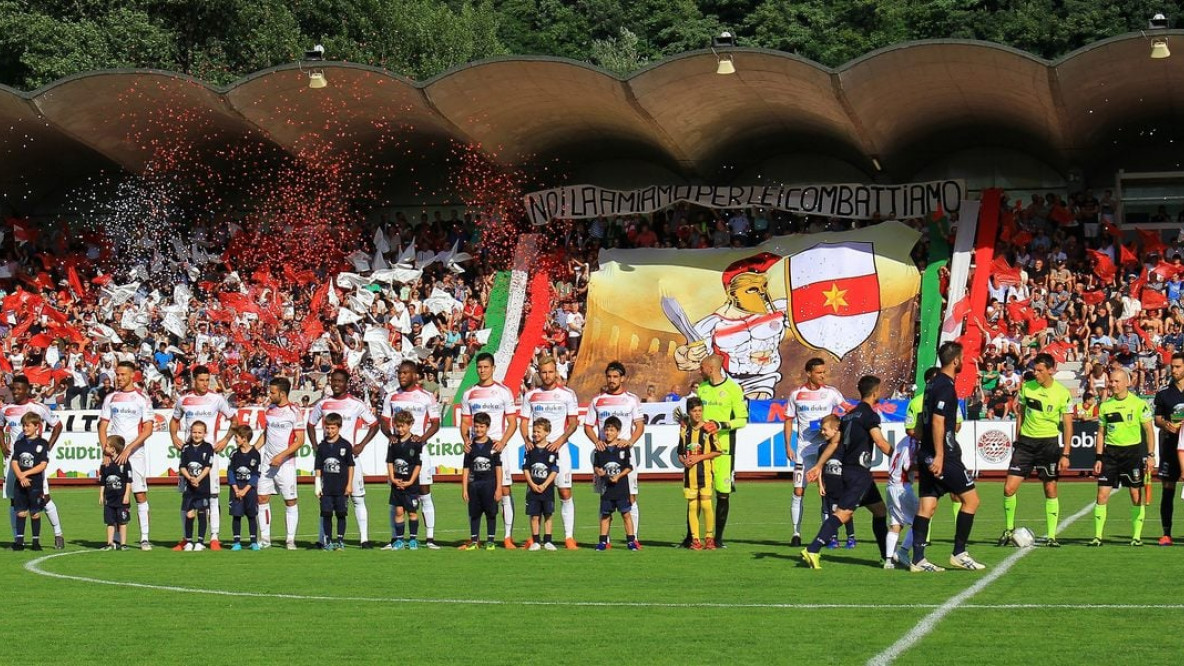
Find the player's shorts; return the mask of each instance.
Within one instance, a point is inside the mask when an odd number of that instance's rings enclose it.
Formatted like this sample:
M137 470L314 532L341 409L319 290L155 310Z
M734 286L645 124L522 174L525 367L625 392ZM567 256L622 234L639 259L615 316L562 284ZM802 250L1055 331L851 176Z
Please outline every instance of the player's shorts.
M936 476L929 470L928 465L932 458L923 458L918 466L918 476L919 496L939 498L947 494L960 495L975 488L975 484L969 472L965 467L961 459L948 454L943 461L943 469L940 477Z
M526 501L526 514L529 516L548 516L554 514L554 496L540 495L528 491Z
M806 472L816 464L818 457L821 452L821 448L820 444L809 441L802 442L802 438L799 438L799 449L795 452L793 477L794 481L794 488L805 488L808 484L806 478Z
M713 488L710 486L703 486L705 487L693 488L684 487L683 492L684 498L688 500L693 500L701 498L706 499L711 499L713 492Z
M496 516L498 509L498 504L495 500L496 485L492 482L471 482L468 489L469 499L469 516L473 517L482 515L489 516Z
M181 511L185 512L192 511L203 511L208 509L210 504L208 495L204 493L192 492L187 492L182 495L181 507Z
M19 487L15 489L12 499L12 507L18 512L40 513L44 505L44 498L42 492L41 484L27 488Z
M623 514L630 512L632 508L632 504L628 497L614 499L602 496L600 504L600 513L602 517L610 516L616 512Z
M433 484L433 466L432 459L427 443L421 448L420 457L420 472L418 478L419 485L424 486L428 486Z
M1058 437L1034 438L1020 436L1015 441L1008 471L1009 476L1029 477L1034 468L1040 481L1055 481L1058 477L1058 466L1062 451Z
M841 510L853 511L860 507L870 506L884 502L871 473L865 469L846 470L841 477L841 490L838 496L834 501L834 508ZM833 496L828 485L828 498Z
M259 496L279 495L286 501L295 500L297 496L297 478L295 464L286 462L278 467L267 467L262 470L257 490Z
M132 488L132 493L146 493L148 490L148 463L146 454L142 446L127 459L131 470Z
M558 472L555 481L555 487L562 489L571 489L573 472L572 457L570 449L571 445L565 443L558 452Z
M907 484L889 484L886 488L889 524L903 526L912 525L918 508L918 500L911 483Z
M345 495L333 495L323 494L320 499L320 511L322 516L329 514L334 514L340 517L347 515L347 503Z
M713 486L715 491L720 493L727 494L731 493L735 490L734 475L734 459L732 455L722 455L713 459L711 463L713 466Z
M252 516L258 514L258 495L255 488L251 488L241 499L234 498L232 494L229 506L229 516L236 517Z
M1158 475L1161 480L1171 482L1180 480L1182 472L1181 466L1179 460L1178 449L1175 441L1165 441L1161 440L1159 446L1159 463Z
M104 504L104 524L108 526L118 526L127 525L130 521L130 506L121 504Z
M400 490L391 485L389 497L389 505L393 507L401 507L408 512L418 512L419 495L418 489L410 490Z
M1146 456L1144 447L1140 445L1126 446L1112 446L1107 445L1104 449L1101 472L1096 479L1099 487L1107 486L1113 488L1124 487L1137 489L1143 487Z

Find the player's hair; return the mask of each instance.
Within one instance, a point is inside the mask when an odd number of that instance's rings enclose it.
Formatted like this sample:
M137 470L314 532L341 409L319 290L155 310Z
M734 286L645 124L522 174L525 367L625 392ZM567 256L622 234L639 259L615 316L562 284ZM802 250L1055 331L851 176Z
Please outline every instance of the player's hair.
M493 365L495 364L495 360L493 354L486 352L481 352L475 357L474 362L479 363L483 361L486 361Z
M930 367L925 371L923 376L923 380L926 384L934 379L940 372L940 368L936 367Z
M232 435L236 437L241 437L249 441L253 438L253 430L249 425L243 424L232 425L229 430Z
M414 423L414 417L410 412L403 410L405 411L399 411L395 413L391 421L396 424L402 424L410 426Z
M209 368L205 365L198 365L193 368L192 372L192 376L195 378L200 375L207 375L211 374Z
M350 372L342 368L336 368L330 372L330 377L340 376L344 376L347 381L348 381L350 377Z
M611 416L606 419L603 427L606 429L611 428L621 431L622 425L621 420L615 416Z
M489 414L484 412L480 412L475 414L472 419L473 423L486 426L490 426L492 422L491 418Z
M126 444L124 438L118 435L112 435L107 438L107 445L118 454L122 452Z
M275 387L281 391L285 395L289 394L291 390L291 381L285 377L275 377L269 382L269 386Z
M952 364L955 359L963 353L963 346L959 343L955 341L949 341L942 344L938 351L938 355L939 361L942 367Z
M39 413L32 412L26 412L21 418L21 425L42 425L43 420Z
M627 374L625 366L620 361L616 361L609 362L606 367L605 372L606 376L610 372L614 371L618 373L623 376Z
M542 428L545 432L549 433L553 430L550 421L540 418L536 419L532 422L532 427L538 427Z
M687 398L685 408L687 413L696 408L702 408L703 406L702 400L700 398L692 396Z
M869 397L878 389L881 384L880 378L872 375L867 375L860 378L858 382L857 386L861 399L865 399Z
M825 365L825 360L819 357L813 357L808 360L805 364L804 368L807 373L811 372L816 368L821 365Z
M409 367L413 370L418 374L420 373L420 367L415 361L408 359L404 359L399 366L401 368L405 367Z
M134 362L124 360L126 361L121 361L117 364L117 368L126 368L131 370L134 372L137 368Z
M1174 352L1170 360L1184 360L1184 351L1179 352ZM15 383L15 378L14 381Z
M331 425L340 427L343 422L341 415L337 413L329 413L324 416L324 423L326 426Z
M841 423L840 417L834 414L826 414L821 421L821 425L829 425L833 427L838 428Z
M13 377L12 382L13 385L20 384L27 386L32 386L29 380L24 374L18 374Z
M547 365L556 365L556 361L555 358L549 355L547 355L540 358L537 365L540 368Z
M1053 356L1048 353L1038 353L1033 359L1033 367L1037 364L1045 366L1045 368L1051 371L1055 370L1056 362Z

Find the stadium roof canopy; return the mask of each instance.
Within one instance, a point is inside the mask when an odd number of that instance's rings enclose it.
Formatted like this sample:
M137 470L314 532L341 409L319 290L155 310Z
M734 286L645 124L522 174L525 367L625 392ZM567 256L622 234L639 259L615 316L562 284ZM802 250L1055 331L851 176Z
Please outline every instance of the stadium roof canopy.
M384 70L346 63L323 63L329 87L309 90L306 73L295 63L257 72L225 88L212 87L181 74L149 70L100 71L72 76L28 93L0 87L0 188L6 196L39 197L56 183L112 164L137 172L162 145L232 145L237 139L251 139L267 150L383 151L393 159L413 159L428 166L447 157L449 140L480 145L504 161L559 158L575 163L627 160L652 163L686 181L728 182L726 176L779 154L827 155L853 165L872 179L904 181L936 156L983 145L1015 148L1037 156L1061 171L1106 161L1119 131L1152 123L1184 125L1184 30L1162 32L1177 57L1151 61L1149 40L1136 32L1092 44L1053 62L991 43L947 40L906 43L879 50L834 69L780 51L736 49L736 75L715 75L715 55L706 50L666 58L623 79L584 63L545 57L498 58L462 66L420 83Z

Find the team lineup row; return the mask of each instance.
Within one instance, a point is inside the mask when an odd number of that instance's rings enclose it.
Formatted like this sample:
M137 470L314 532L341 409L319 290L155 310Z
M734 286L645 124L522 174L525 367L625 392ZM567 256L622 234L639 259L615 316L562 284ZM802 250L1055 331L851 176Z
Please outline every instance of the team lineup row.
M381 418L347 392L349 374L341 369L330 376L330 393L306 415L288 400L289 383L281 377L271 382L264 429L253 443L250 429L234 422L236 412L220 394L209 391L209 371L194 369L193 392L179 399L169 429L181 456L182 515L186 537L177 549L203 550L208 526L213 548L219 548L219 455L233 442L228 478L236 548L241 548L241 520L247 518L253 548L271 545L270 496L279 495L285 506L286 545L293 549L298 519L294 454L306 439L317 444L316 469L323 546L343 546L347 500L353 505L363 547L370 547L363 475L354 473L353 460L380 431L389 439L387 460L392 534L386 548L417 548L420 518L426 524L426 548L436 548L430 453L423 445L440 427L436 401L418 386L418 368L409 361L399 368L399 387L384 400ZM837 390L826 385L826 363L812 358L806 365L806 382L788 397L786 443L797 435L792 513L795 546L801 543L802 506L807 485L817 480L825 489L822 532L802 553L808 564L816 566L819 546L834 545L838 530L857 506L869 506L884 566L908 563L912 570L938 570L924 559L924 536L937 498L947 493L960 501L952 565L967 569L982 568L964 551L979 499L954 437L960 418L951 380L961 363L960 348L947 344L942 369L931 369L925 389L910 404L906 428L910 435L893 452L878 429L879 381L869 377L860 382L861 403L848 405ZM532 523L527 547L554 549L549 532L557 488L567 548L575 548L570 456L565 442L581 424L575 393L559 384L553 361L540 363L541 386L525 394L520 408L508 388L493 380L493 357L482 354L476 361L479 380L460 400L465 454L462 493L470 508L470 548L477 547L478 519L486 517L489 548L499 507L503 517L505 547L513 547L514 506L510 465L501 465L500 453L517 430L526 442L527 513ZM733 434L747 423L747 407L738 385L723 375L720 357L708 356L701 364L702 381L683 418L679 451L688 509L686 548L722 548L734 478L731 450ZM151 407L133 384L134 367L116 369L117 390L103 404L98 436L105 456L100 476L109 547L124 547L132 497L136 500L142 548L149 550L147 484L142 445L152 430ZM609 514L623 513L627 545L638 548L637 477L628 456L644 429L638 397L624 390L625 368L614 361L605 369L605 391L590 401L582 427L596 446L594 469L602 505L601 549L606 545ZM1008 526L999 543L1012 541L1016 489L1034 470L1045 483L1049 546L1056 546L1056 476L1073 433L1066 391L1052 380L1053 360L1038 357L1032 378L1023 385L1024 401L1004 502ZM16 440L7 470L15 546L24 547L24 518L33 517L33 547L39 548L39 516L44 511L54 528L56 546L62 547L61 529L44 474L48 453L62 430L53 413L29 399L28 382L18 377L13 386L14 404L4 406L6 443ZM1114 441L1120 422L1106 422L1099 440L1098 544L1110 488L1127 485L1139 514L1134 541L1139 542L1142 524L1140 491L1147 456ZM885 503L867 468L873 446L892 455ZM1150 410L1136 395L1117 389L1123 378L1120 370L1111 377L1117 404L1131 398L1144 406L1135 424L1150 431ZM1182 396L1161 434L1178 430L1184 405ZM222 418L234 424L219 442L206 441ZM917 474L921 499L918 503L910 479ZM1170 388L1184 382L1184 359L1178 374ZM900 552L896 540L912 524ZM912 544L912 563L904 551Z

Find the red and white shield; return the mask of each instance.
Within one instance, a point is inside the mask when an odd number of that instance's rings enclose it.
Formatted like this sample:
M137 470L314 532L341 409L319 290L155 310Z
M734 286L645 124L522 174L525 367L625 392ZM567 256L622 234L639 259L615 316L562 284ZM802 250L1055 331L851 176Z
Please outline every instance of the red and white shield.
M827 350L840 359L867 340L874 330L880 315L880 289L876 268L873 244L868 242L845 242L841 243L820 243L787 259L787 277L790 300L789 310L793 325L802 342L814 348Z

